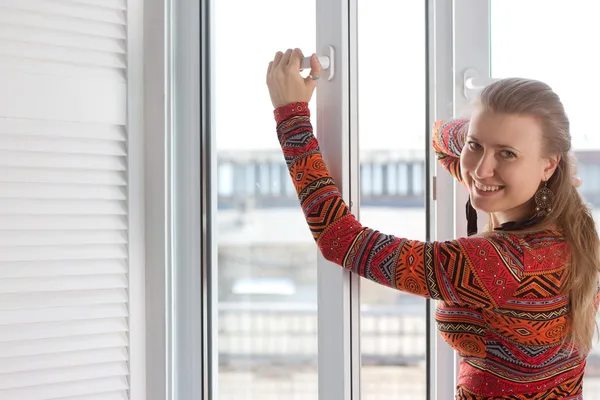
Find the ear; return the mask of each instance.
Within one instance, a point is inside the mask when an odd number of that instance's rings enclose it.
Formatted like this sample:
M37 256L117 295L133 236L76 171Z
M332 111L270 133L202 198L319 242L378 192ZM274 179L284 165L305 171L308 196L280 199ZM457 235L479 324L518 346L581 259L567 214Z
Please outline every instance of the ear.
M559 164L561 159L561 155L556 155L544 159L544 169L543 173L544 181L548 181L551 178Z

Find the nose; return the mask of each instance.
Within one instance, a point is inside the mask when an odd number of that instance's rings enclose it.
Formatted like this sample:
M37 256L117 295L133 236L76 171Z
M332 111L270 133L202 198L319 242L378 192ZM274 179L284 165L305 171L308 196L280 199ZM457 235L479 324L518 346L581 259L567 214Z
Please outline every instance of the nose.
M495 160L492 153L488 155L484 154L478 162L477 166L474 171L475 178L482 179L489 178L494 176L495 166Z

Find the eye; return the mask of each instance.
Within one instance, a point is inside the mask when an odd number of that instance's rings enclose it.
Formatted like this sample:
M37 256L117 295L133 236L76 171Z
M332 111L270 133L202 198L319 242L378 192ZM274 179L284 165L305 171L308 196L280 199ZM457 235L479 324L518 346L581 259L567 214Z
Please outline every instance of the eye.
M469 141L468 144L470 150L477 150L481 149L481 145L479 143L471 141Z
M509 150L502 150L500 153L503 158L507 158L508 159L517 157L515 156L517 155L513 152Z

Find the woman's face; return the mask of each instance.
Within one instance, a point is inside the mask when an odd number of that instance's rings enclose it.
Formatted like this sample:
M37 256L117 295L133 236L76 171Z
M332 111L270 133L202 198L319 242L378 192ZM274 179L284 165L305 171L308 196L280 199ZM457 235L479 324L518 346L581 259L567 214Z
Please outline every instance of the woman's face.
M530 216L532 212L529 203L542 182L547 180L552 176L557 164L556 160L544 157L542 153L542 133L541 126L534 117L511 114L496 114L486 111L479 111L474 114L471 120L465 145L461 154L461 172L470 193L473 207L487 213L494 213L500 223L523 219Z

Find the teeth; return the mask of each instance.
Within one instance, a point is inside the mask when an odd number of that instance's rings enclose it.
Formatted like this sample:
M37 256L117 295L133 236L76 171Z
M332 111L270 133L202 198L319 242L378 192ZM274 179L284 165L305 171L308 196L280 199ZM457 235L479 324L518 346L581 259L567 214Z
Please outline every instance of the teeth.
M495 191L501 189L501 187L499 186L486 186L480 185L477 183L475 183L475 185L479 190L486 191Z

